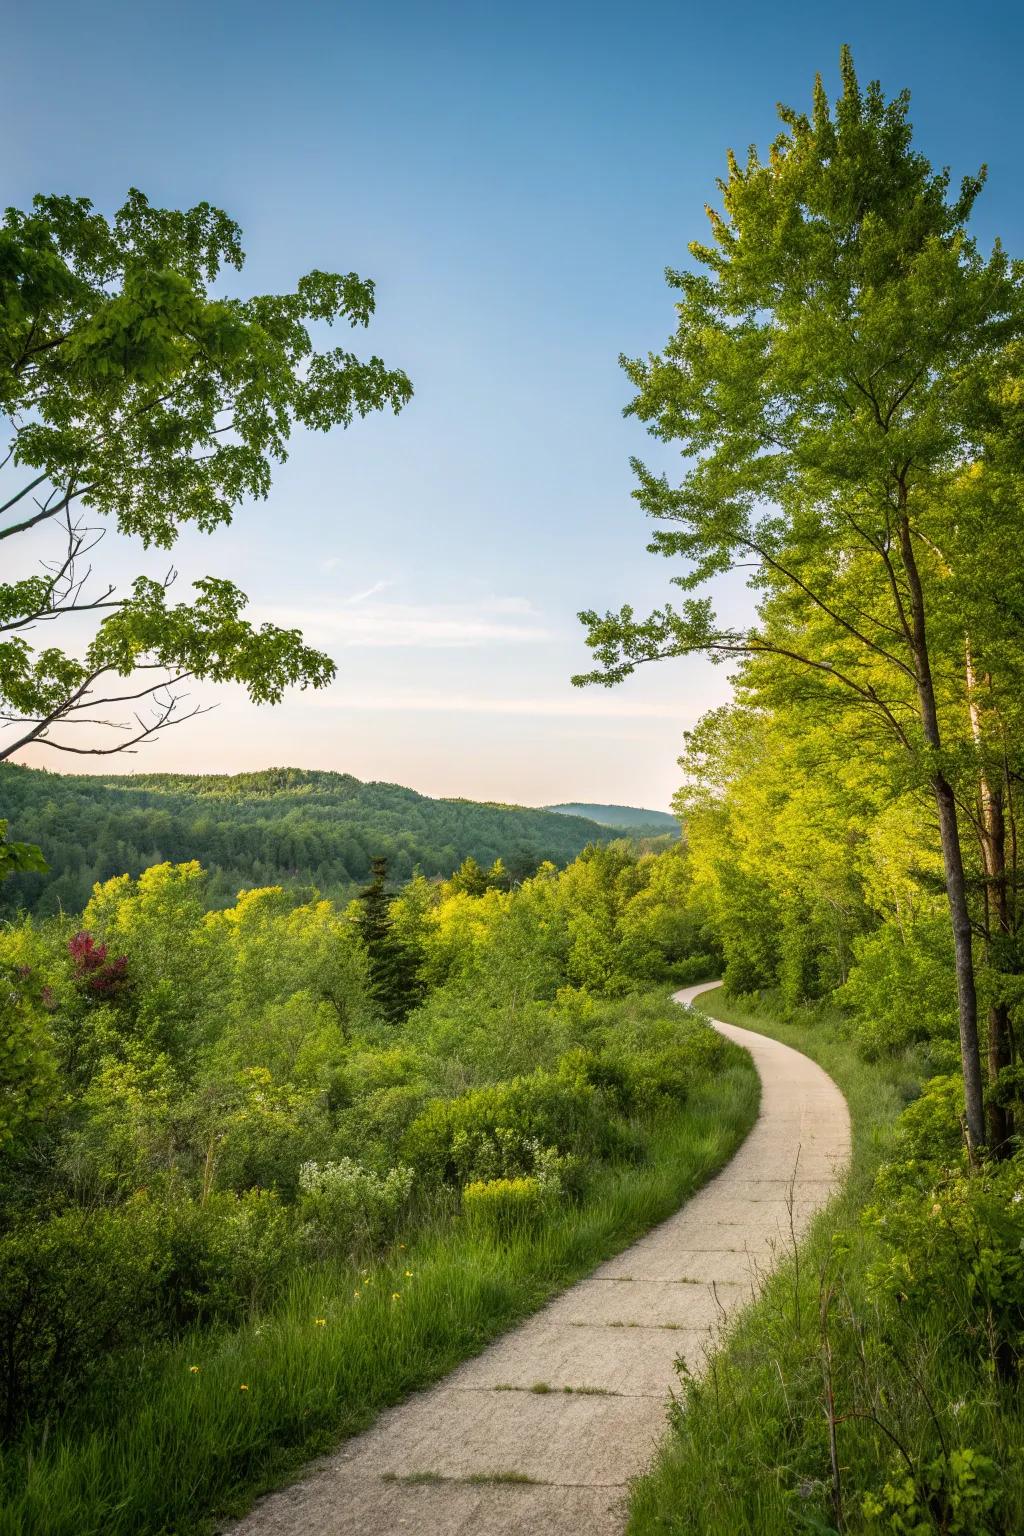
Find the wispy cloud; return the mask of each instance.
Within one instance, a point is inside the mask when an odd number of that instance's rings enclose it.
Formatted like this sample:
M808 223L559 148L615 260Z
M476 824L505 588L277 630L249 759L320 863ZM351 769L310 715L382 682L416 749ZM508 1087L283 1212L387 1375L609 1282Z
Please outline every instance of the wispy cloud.
M300 628L311 640L348 647L437 649L472 648L495 644L531 644L555 638L527 599L516 597L493 597L462 603L408 603L372 600L391 583L383 582L339 602L338 607L291 609L274 607L259 615L277 623Z
M346 605L355 605L363 603L394 585L393 581L385 580L379 580L366 589L352 594L343 600Z

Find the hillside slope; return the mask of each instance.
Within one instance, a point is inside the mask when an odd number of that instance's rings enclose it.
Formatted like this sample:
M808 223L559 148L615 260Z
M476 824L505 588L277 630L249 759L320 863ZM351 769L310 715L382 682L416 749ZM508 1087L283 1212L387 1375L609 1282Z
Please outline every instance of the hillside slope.
M155 862L198 859L211 871L210 904L229 904L241 887L266 884L315 885L325 894L343 895L367 877L372 857L388 856L394 881L406 880L418 866L426 875L449 875L468 854L488 865L500 857L516 877L530 873L542 859L564 865L589 843L611 841L615 832L585 819L542 810L457 799L433 799L398 785L361 781L348 774L283 768L231 776L150 774L123 776L65 775L6 764L0 765L0 815L9 818L11 837L41 845L50 865L50 875L18 875L0 888L0 912L81 910L95 881L126 872L134 875Z
M586 818L604 827L613 828L622 833L645 836L670 834L678 838L680 830L678 820L668 813L642 808L618 805L608 805L580 802L547 806L546 810L562 815Z

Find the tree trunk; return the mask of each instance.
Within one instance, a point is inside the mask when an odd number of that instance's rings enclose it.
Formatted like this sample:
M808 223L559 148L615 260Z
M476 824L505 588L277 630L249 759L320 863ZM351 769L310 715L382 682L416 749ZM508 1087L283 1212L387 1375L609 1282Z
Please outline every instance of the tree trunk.
M986 1142L984 1100L977 1018L977 999L972 950L972 934L956 808L953 790L941 772L933 777L933 791L937 807L946 884L953 933L958 1000L959 1028L967 1124L972 1149L982 1147Z
M986 1145L985 1112L977 1013L977 996L973 959L972 932L954 791L940 766L931 774L931 784L937 808L945 879L953 934L958 1002L960 1044L968 1136L973 1151ZM900 551L910 595L911 623L909 632L923 733L927 745L937 758L942 745L928 643L923 589L915 554L908 513L906 486L901 479L899 529Z
M987 957L997 966L999 962L998 948L993 956L993 929L1003 939L1013 932L1006 870L1006 829L1002 786L994 789L983 758L984 740L970 638L966 644L966 670L968 701L972 737L980 758L979 781L980 828L979 837L986 880ZM994 1085L1003 1069L1013 1062L1012 1033L1008 1005L999 1001L989 1004L988 1018L987 1061L989 1085ZM986 1108L989 1146L997 1156L1008 1155L1014 1128L1012 1113L997 1101L991 1093Z

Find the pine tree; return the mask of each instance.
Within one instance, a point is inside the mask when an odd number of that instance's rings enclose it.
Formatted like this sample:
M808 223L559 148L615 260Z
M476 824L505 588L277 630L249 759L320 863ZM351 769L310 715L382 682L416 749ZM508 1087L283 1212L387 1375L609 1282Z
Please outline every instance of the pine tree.
M387 891L388 859L378 855L371 862L371 883L359 893L358 927L368 954L371 992L386 1020L393 1024L400 1024L421 999L422 988L419 976L420 955L396 936L390 908L391 899Z

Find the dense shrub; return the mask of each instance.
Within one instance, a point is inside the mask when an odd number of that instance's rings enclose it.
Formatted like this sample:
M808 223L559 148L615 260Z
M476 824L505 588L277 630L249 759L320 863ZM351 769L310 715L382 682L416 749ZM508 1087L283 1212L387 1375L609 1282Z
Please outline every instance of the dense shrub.
M278 1295L297 1256L297 1239L293 1218L273 1191L251 1190L237 1196L227 1192L208 1196L202 1203L181 1201L166 1208L160 1222L161 1249L158 1255L162 1321L168 1333L193 1324L236 1323L260 1310Z
M622 1141L602 1096L571 1061L564 1072L540 1071L451 1099L432 1101L413 1122L404 1138L404 1154L417 1169L441 1182L460 1185L479 1177L514 1176L525 1171L521 1161L534 1144L585 1160L609 1152Z
M935 1163L931 1188L921 1188L922 1164L893 1164L884 1170L880 1185L885 1192L884 1203L871 1208L866 1215L883 1242L884 1252L870 1275L874 1291L924 1319L937 1314L956 1321L949 1345L980 1358L1004 1375L1015 1371L1024 1355L1024 1158L1018 1157L977 1170L943 1168ZM936 1290L936 1276L942 1276L941 1291Z
M299 1211L307 1226L308 1238L315 1252L323 1256L330 1254L347 1255L360 1250L373 1249L395 1234L407 1207L414 1177L413 1169L402 1164L379 1176L350 1158L344 1158L337 1162L304 1164L298 1177L301 1193Z
M160 1248L160 1213L143 1200L117 1211L71 1211L11 1232L0 1243L0 1416L7 1436L27 1417L38 1419L62 1407L99 1369L106 1356L137 1339L159 1304L158 1256Z
M412 1082L381 1088L367 1094L337 1117L337 1141L342 1145L358 1147L364 1164L381 1168L392 1166L398 1158L405 1133L422 1109L430 1093L423 1082Z
M273 1301L297 1259L297 1239L292 1217L271 1192L251 1191L239 1197L230 1194L212 1195L203 1203L181 1200L163 1206L141 1194L119 1207L68 1211L15 1229L0 1240L0 1418L8 1433L26 1417L36 1418L65 1407L117 1352L173 1336L188 1326L238 1322Z
M474 1181L463 1189L463 1210L470 1225L475 1229L490 1236L506 1239L538 1228L553 1199L550 1186L531 1176Z
M884 924L854 942L855 962L844 985L837 991L837 1000L853 1011L857 1040L866 1059L877 1060L916 1042L934 1042L951 1046L957 1035L957 1005L948 921L942 909L922 915L909 927Z
M910 1476L898 1477L884 1485L880 1495L871 1493L864 1497L862 1508L868 1532L898 1536L930 1536L937 1531L943 1536L992 1536L1006 1528L999 1518L1001 1494L999 1470L994 1460L970 1448L953 1448Z

